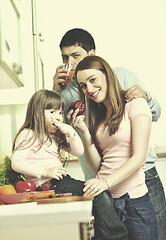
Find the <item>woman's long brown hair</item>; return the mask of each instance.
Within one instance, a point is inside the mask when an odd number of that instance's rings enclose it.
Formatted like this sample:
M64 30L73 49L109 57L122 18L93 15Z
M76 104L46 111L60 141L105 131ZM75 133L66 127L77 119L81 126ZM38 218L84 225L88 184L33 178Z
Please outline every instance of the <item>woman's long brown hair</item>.
M63 112L65 108L65 103L62 97L57 93L53 91L45 90L39 90L32 96L28 104L25 120L24 124L22 126L19 130L14 140L13 144L12 151L14 151L18 149L23 149L33 145L38 138L40 144L38 150L42 147L42 145L49 139L52 143L52 139L50 134L46 126L45 119L44 110L47 109L53 109L57 110L62 109ZM62 134L60 130L58 129L54 135L53 133L53 136L55 140L58 145L58 150L68 148L69 146L66 139L66 135ZM16 148L15 145L16 139L20 132L24 130L25 129L33 130L33 136L30 138L25 138ZM32 143L29 145L30 141Z
M76 69L75 74L78 86L81 101L86 102L87 102L88 107L89 111L88 113L89 117L89 128L92 138L92 142L93 142L97 145L96 137L96 133L98 128L100 124L104 122L104 126L109 128L109 135L113 135L114 133L118 131L121 122L123 117L125 106L125 98L124 93L114 72L108 63L102 58L98 56L87 56L79 63ZM97 103L84 95L83 91L79 85L77 78L77 75L78 71L84 70L87 69L94 69L98 70L102 72L106 75L107 87L107 93L110 99L112 111L110 118L106 120L106 116L107 110L104 104L102 103Z

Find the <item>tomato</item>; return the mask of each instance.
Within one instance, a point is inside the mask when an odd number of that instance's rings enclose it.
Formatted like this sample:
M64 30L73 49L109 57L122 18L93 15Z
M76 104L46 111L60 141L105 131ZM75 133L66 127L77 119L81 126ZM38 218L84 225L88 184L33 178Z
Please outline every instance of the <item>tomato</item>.
M25 180L27 181L21 181L17 182L16 187L17 194L18 193L27 192L36 191L36 186L34 182L29 181Z
M13 185L4 185L0 187L0 195L9 195L16 194L16 191Z
M48 183L43 183L42 186L42 191L49 191L50 187L50 184Z

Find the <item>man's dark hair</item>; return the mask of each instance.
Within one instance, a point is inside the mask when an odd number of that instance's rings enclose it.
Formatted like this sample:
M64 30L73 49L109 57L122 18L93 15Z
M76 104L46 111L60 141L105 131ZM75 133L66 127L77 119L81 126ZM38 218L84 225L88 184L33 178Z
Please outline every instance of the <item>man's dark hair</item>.
M88 52L93 49L95 50L95 43L93 38L90 33L83 29L78 28L74 28L66 32L67 33L63 36L59 46L62 51L63 46L64 47L66 47L76 45L81 47Z

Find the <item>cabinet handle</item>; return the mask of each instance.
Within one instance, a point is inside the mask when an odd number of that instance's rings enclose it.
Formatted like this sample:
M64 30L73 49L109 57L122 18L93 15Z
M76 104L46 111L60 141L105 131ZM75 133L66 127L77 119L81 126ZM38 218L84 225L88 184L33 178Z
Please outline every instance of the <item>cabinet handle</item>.
M42 42L44 42L44 38L42 34L42 33L37 34L39 35L39 40Z
M13 69L16 74L22 74L23 70L22 72L22 66L21 65L17 63L13 63Z

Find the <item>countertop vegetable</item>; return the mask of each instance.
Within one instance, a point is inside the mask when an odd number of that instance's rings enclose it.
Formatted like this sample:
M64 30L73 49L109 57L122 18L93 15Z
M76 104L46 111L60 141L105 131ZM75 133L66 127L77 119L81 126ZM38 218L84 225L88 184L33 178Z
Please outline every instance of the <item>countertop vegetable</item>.
M16 191L13 185L2 185L4 186L0 186L0 195L11 195L16 194Z
M27 181L21 181L17 182L16 187L17 194L18 193L27 192L36 191L36 186L34 182L29 181L25 180Z

